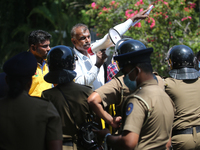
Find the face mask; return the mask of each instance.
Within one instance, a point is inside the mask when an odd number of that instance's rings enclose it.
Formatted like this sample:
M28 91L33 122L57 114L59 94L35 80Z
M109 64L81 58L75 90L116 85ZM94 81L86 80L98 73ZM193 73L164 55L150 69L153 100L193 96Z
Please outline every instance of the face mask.
M137 81L136 83L137 76L136 79L133 81L132 82L129 78L129 74L136 68L132 69L128 74L127 73L125 77L123 77L123 80L125 84L129 89L134 91L137 87Z
M200 69L200 62L198 60L198 66Z

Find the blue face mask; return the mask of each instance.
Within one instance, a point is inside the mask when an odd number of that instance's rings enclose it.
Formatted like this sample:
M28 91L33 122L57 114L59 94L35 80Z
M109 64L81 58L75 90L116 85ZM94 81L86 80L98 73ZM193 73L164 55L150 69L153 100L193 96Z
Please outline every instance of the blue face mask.
M123 80L125 84L129 89L133 91L137 88L137 84L136 79L133 81L132 82L129 78L129 74L136 68L132 69L128 74L127 73L125 77L123 77ZM136 76L136 78L137 78L137 77Z
M200 62L198 60L198 66L200 69Z

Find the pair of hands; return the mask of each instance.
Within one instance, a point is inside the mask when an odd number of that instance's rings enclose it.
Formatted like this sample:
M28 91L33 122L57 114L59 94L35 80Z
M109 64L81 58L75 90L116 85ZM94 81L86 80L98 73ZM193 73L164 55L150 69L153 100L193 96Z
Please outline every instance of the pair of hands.
M109 129L106 128L102 130L93 130L97 135L98 136L98 140L99 144L103 144L102 143L104 140L105 135L108 133L110 133ZM114 128L119 128L121 125L121 121L122 117L120 116L116 116L118 117L113 117L113 123L112 121L110 125Z

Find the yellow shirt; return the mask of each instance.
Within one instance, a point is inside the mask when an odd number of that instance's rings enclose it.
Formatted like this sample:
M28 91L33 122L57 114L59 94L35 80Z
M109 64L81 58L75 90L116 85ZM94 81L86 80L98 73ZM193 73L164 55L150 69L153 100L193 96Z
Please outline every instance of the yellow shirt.
M48 65L47 67L46 61L43 61L42 65L39 63L38 62L37 69L35 75L32 76L32 83L31 87L29 91L29 95L34 96L41 97L42 90L43 91L47 89L52 88L53 85L49 83L48 83L44 80L44 76L49 72Z

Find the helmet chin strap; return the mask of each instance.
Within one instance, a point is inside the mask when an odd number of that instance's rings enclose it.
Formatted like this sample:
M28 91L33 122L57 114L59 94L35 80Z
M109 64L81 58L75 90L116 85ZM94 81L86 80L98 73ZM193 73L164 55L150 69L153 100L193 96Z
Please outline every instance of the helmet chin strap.
M170 68L171 70L172 68L172 63L171 59L168 59L168 65Z

